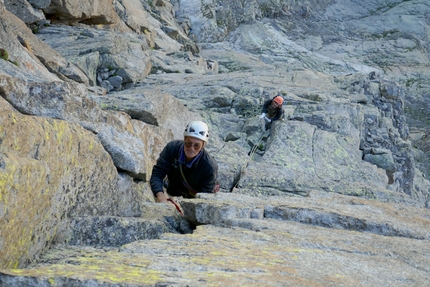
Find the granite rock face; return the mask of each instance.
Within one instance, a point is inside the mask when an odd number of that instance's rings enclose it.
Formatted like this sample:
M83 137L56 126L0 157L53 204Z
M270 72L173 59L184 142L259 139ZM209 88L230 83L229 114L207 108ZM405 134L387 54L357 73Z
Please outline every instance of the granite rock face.
M22 266L33 260L49 247L61 221L82 201L94 210L111 210L114 203L109 195L116 186L117 172L111 158L95 136L77 124L71 124L60 120L22 115L18 112L7 102L1 97L1 136L0 140L1 158L1 185L2 195L1 230L2 246L1 265L5 267L13 267ZM106 200L99 199L106 196Z
M103 249L95 247L94 237L103 233L80 233L82 245L57 246L46 252L39 262L27 269L3 270L0 274L0 282L7 286L18 284L37 286L71 285L86 286L157 286L161 284L172 286L288 286L312 286L319 285L366 286L370 285L389 286L425 285L430 278L429 262L427 248L430 237L427 227L430 219L428 209L408 208L346 196L314 192L308 197L292 198L284 197L251 197L233 193L220 193L216 195L208 195L192 200L182 200L181 204L188 218L199 224L192 234L180 234L175 230L157 237L142 239L127 244L127 235L133 236L137 226L143 226L132 222L140 219L124 221L128 228L117 229L110 233L111 240L122 235L124 239L121 247L111 248L107 243ZM105 232L119 226L117 218L96 221ZM180 226L178 217L172 216L170 228ZM157 216L153 216L153 227ZM103 226L102 222L112 222Z
M266 1L138 1L134 0L110 1L15 1L0 0L0 286L394 286L424 286L430 279L429 239L430 213L428 103L430 7L428 1ZM182 217L171 204L156 204L148 183L152 167L165 144L173 139L181 139L187 122L198 119L206 122L211 130L207 149L218 163L221 191L215 195L200 194L196 200L176 198L185 213ZM284 117L266 129L260 117L262 103L279 93L284 99Z

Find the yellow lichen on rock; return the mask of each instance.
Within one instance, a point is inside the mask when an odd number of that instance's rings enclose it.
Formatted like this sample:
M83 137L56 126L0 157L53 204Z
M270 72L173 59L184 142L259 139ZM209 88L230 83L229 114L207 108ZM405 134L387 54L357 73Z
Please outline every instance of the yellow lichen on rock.
M0 252L0 266L7 268L14 268L22 266L30 262L46 249L55 236L62 219L78 203L79 192L90 192L97 188L97 178L107 178L111 185L114 184L117 173L111 159L92 133L75 124L70 124L64 121L22 115L0 98L3 107L0 111L1 140L0 145L0 202L2 209L0 216L0 223L2 230L0 241L2 245Z

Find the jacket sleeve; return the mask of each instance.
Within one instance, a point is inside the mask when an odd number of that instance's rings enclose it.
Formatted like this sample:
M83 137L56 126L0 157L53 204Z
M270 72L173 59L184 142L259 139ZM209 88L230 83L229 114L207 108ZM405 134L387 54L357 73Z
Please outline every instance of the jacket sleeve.
M172 152L172 149L168 143L160 154L158 159L157 159L156 163L153 167L150 182L151 189L154 195L159 192L163 192L163 181L170 169L174 160L174 156Z
M267 100L263 105L262 109L262 113L267 113L267 109L270 104L272 101L273 100Z
M210 158L209 162L208 160L209 171L206 175L202 182L205 184L201 186L200 190L197 190L197 192L208 193L213 193L218 180L218 166L216 162L213 158Z

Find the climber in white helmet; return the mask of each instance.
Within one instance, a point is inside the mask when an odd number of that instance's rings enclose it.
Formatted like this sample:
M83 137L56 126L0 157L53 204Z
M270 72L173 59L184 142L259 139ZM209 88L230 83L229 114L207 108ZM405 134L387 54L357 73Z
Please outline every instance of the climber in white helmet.
M181 196L185 198L194 198L197 193L216 193L219 189L219 185L217 177L218 167L216 162L205 149L208 142L209 136L208 126L203 121L193 121L186 126L184 133L184 140L175 140L168 143L160 154L159 158L153 168L150 183L151 189L158 202L166 203L168 200L163 188L164 187L168 196Z

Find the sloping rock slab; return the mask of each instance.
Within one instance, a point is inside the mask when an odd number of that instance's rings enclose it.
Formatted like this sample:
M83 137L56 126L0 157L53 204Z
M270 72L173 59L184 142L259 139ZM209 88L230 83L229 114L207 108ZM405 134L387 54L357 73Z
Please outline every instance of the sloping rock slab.
M383 203L350 197L315 192L304 198L278 197L255 198L236 194L219 193L215 195L204 195L197 199L180 201L188 217L194 214L201 221L212 222L217 225L199 225L193 234L166 233L154 240L139 240L116 249L69 246L60 246L47 252L39 263L27 269L0 270L0 286L30 285L35 286L242 286L425 286L430 279L430 265L428 228L430 220L430 210L404 206L391 206ZM323 223L324 227L288 220L291 218L272 218L276 208L280 210L307 209L311 211L309 217L323 217L331 213L382 224L386 222L409 230L409 234L420 234L426 238L419 239L402 237L402 233L381 235L369 230L354 230L354 225L339 228L337 223L329 224Z
M390 237L310 226L292 222L282 223L272 220L259 222L260 231L237 228L233 229L211 226L199 226L193 235L165 234L161 240L143 240L124 246L121 250L82 248L58 248L49 252L42 263L32 269L22 270L5 270L0 273L0 282L5 286L17 286L21 284L30 286L275 286L424 286L430 278L429 267L430 259L425 250L429 242L395 237Z
M403 205L399 204L395 205L386 203L333 193L329 193L313 191L306 197L289 197L283 196L255 197L232 193L199 194L200 199L188 200L182 200L181 205L187 218L200 224L212 224L227 227L243 227L238 219L274 219L282 221L295 221L306 224L316 225L333 229L342 229L367 232L387 236L407 237L422 240L430 240L430 213L429 209Z
M89 205L95 214L101 210L112 213L116 208L115 195L117 176L117 171L111 159L98 140L95 135L76 124L54 119L23 115L13 108L7 101L0 97L0 258L0 266L15 267L27 266L32 261L49 248L53 239L57 234L58 225L68 216L76 210L83 212Z
M161 234L168 232L175 233L179 232L165 221L144 219L138 218L127 218L104 216L102 217L94 217L76 218L72 220L71 225L73 229L73 235L71 239L68 243L72 245L106 246L115 247L138 240L145 239L154 239L159 238ZM172 218L170 221L175 222Z

